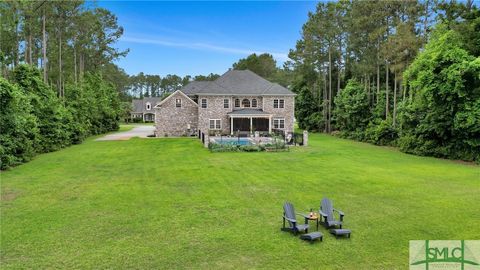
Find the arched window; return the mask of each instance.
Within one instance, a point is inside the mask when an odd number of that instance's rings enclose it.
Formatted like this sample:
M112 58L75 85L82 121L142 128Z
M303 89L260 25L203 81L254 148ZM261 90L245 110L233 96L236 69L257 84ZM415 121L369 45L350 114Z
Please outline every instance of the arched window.
M235 107L240 107L240 99L236 98L238 99L235 99Z
M242 102L242 106L245 107L250 107L250 103L249 99L243 99Z
M151 103L147 102L146 105L146 110L151 110Z
M251 106L252 108L256 108L257 106L257 99L252 99Z

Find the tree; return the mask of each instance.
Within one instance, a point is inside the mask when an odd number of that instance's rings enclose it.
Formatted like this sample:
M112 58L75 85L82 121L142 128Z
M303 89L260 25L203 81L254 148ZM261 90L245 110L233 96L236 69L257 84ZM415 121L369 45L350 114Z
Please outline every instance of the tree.
M468 160L478 160L480 153L480 69L480 58L472 56L464 47L461 35L453 30L446 30L447 26L439 26L425 49L415 60L405 72L404 77L411 97L406 100L399 116L401 131L399 145L403 151L420 155L431 155L439 157L447 157Z
M335 114L337 127L342 130L349 132L359 132L365 129L370 119L369 105L368 98L363 86L357 81L351 78L343 90L337 94L335 101Z
M234 63L232 67L237 70L243 70L247 69L251 71L264 78L269 79L273 78L277 71L276 62L273 57L273 56L267 53L262 54L258 55L254 53L250 55L246 58L240 59L238 62Z

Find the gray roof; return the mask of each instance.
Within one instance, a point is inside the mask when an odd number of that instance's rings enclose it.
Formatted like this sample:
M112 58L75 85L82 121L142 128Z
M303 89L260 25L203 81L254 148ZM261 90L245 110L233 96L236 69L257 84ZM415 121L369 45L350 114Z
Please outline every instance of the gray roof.
M156 106L156 104L160 103L161 99L160 97L145 97L142 99L136 99L132 100L132 105L133 107L132 112L137 113L154 113L154 106ZM151 104L151 108L150 110L146 110L146 104L149 102Z
M210 81L192 81L180 89L184 94L189 95L193 95L211 83Z
M242 109L238 110L235 110L226 114L230 115L270 115L269 113L262 111L264 110L258 109Z
M230 70L214 81L195 81L188 84L180 90L187 95L210 95L208 94L217 95L255 95L259 96L264 95L296 95L286 88L278 84L270 82L256 74L248 70Z

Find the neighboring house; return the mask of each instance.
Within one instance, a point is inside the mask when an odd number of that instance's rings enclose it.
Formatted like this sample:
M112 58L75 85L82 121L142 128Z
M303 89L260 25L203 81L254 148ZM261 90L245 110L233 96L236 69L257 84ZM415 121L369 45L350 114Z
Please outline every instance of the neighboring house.
M146 122L154 122L155 120L155 111L154 107L161 102L161 98L159 97L146 97L142 99L136 99L132 100L132 106L131 119L141 119Z
M248 70L230 70L214 81L193 81L160 102L156 107L156 133L157 137L197 135L199 131L206 134L236 134L236 132L251 133L258 131L264 133L270 133L274 129L282 130L286 132L293 132L294 126L294 106L295 94L284 87L268 81Z

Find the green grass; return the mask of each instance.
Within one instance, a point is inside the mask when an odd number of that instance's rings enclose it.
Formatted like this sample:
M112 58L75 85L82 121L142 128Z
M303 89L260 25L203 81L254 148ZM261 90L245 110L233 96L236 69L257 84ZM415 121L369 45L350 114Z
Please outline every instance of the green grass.
M407 269L409 239L478 239L480 224L479 198L480 190L480 166L444 160L407 155L394 150L317 134L310 134L311 146L280 153L210 153L195 139L132 139L128 141L90 141L60 151L39 156L31 162L1 174L1 253L2 269L17 268L127 268L144 269L153 268L176 269L182 268L227 269L249 268L396 269ZM280 231L283 201L292 201L298 211L318 208L320 200L325 196L331 198L335 206L346 213L345 227L353 230L351 239L335 239L322 228L324 242L311 245L288 233Z

